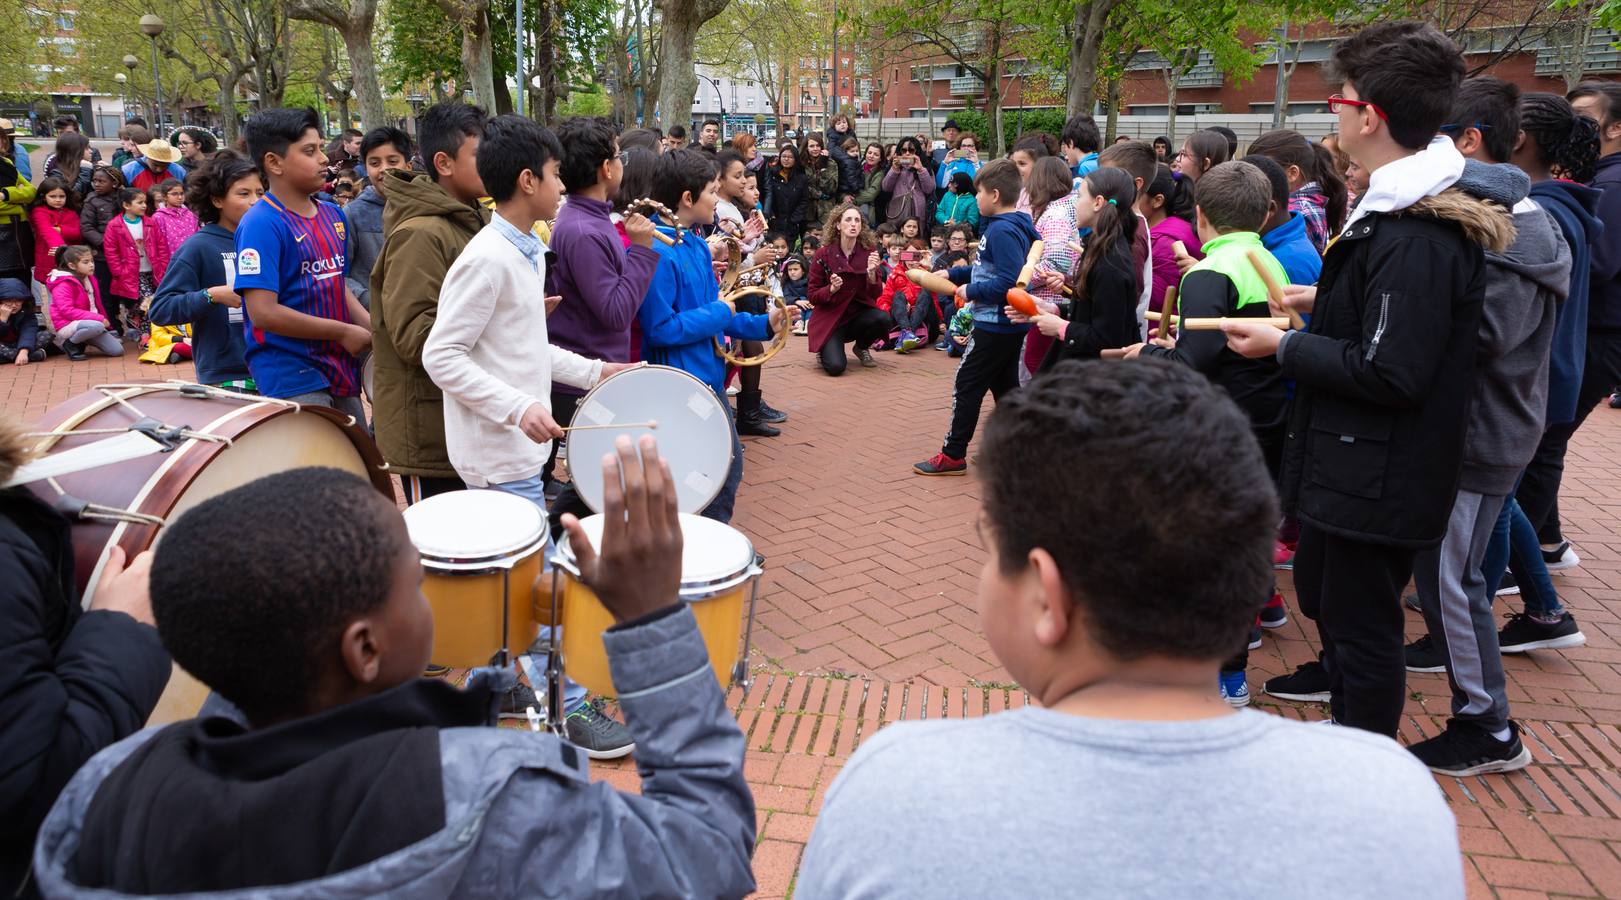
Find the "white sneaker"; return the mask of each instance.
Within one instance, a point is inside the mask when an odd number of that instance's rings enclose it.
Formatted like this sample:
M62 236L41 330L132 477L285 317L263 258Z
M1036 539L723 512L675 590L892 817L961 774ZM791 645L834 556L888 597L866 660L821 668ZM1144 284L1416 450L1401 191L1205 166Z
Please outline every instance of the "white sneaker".
M1551 572L1564 570L1576 567L1580 564L1580 560L1569 540L1563 540L1554 550L1542 550L1546 569Z
M740 392L740 387L735 383L727 387L726 394L729 397L736 397Z

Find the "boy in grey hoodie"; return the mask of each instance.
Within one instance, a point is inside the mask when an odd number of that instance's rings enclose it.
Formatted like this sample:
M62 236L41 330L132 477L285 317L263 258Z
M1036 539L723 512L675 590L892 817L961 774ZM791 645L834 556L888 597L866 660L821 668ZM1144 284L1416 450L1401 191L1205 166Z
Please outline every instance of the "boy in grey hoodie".
M1479 340L1480 371L1466 432L1459 489L1441 546L1419 553L1413 573L1429 634L1408 649L1408 666L1423 671L1447 670L1452 688L1452 716L1442 734L1411 746L1410 750L1435 771L1459 776L1519 769L1532 759L1509 716L1491 592L1482 573L1482 561L1501 509L1541 438L1546 409L1549 358L1558 305L1568 295L1571 253L1552 218L1529 198L1529 176L1504 161L1511 155L1519 129L1519 88L1494 78L1475 78L1462 85L1451 118L1442 128L1468 160L1457 187L1474 196L1512 210L1516 236L1506 252L1486 251L1486 286Z

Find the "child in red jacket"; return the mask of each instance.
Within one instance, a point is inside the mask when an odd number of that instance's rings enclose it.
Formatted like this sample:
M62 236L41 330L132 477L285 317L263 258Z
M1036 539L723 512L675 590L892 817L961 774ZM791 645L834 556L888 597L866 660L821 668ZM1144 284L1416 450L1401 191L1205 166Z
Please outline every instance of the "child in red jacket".
M112 278L111 290L113 306L109 318L115 320L121 318L127 339L137 340L144 327L144 306L156 292L150 259L146 251L146 230L147 194L131 187L120 190L118 198L122 213L108 224L104 240L104 252Z
M907 269L922 266L926 253L921 240L914 240L909 248L901 250L894 255L894 266L878 298L879 309L888 309L899 331L898 340L895 348L898 353L908 353L925 341L917 332L926 331L927 312L933 301L931 296L906 277Z
M71 193L67 184L59 178L51 177L41 182L37 189L35 204L29 214L35 237L35 254L34 279L44 285L55 264L54 253L59 246L87 243L82 233L76 199Z

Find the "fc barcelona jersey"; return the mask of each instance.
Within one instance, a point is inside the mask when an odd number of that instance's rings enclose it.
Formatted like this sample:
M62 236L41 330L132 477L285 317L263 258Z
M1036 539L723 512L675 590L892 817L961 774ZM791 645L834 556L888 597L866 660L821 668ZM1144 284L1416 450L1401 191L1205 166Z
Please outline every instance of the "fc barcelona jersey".
M307 315L352 323L345 299L345 277L349 268L349 229L345 215L337 205L317 200L315 214L310 218L289 210L271 194L267 194L244 215L236 231L236 292L257 288L274 292L280 305ZM336 396L355 396L361 392L360 361L335 341L309 340L271 333L256 327L244 305L245 362L261 394L272 397L288 397L325 390Z

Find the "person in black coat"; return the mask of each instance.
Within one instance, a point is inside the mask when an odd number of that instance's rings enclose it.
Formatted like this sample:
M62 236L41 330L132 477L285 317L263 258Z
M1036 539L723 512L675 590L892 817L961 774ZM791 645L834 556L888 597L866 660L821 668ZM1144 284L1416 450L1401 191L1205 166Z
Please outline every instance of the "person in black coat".
M74 581L74 556L69 521L24 487L0 489L0 660L0 891L30 895L27 879L35 834L55 799L78 769L97 752L140 729L157 703L171 673L171 663L155 630L147 586L151 553L141 553L125 568L122 550L112 551L90 608L84 611ZM0 425L0 484L7 482L25 458L29 444L12 425Z
M770 230L786 235L791 248L803 232L813 207L808 176L799 162L797 149L791 144L783 144L775 162L770 165L762 181L763 200Z

